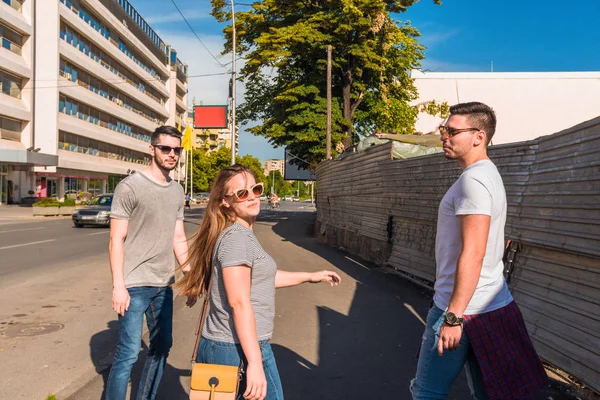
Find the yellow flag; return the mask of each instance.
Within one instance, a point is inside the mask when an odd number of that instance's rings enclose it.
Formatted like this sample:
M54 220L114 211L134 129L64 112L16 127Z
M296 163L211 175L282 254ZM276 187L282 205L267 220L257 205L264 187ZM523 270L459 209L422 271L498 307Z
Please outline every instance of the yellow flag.
M183 137L182 142L182 146L186 151L190 151L191 150L193 145L192 140L192 136L193 130L191 125L187 124Z

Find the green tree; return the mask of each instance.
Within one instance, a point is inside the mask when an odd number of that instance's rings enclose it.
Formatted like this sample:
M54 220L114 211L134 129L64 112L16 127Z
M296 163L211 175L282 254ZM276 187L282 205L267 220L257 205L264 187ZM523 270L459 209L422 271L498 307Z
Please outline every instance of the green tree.
M253 171L256 177L256 182L265 182L266 178L264 174L263 166L259 159L250 155L246 155L241 157L236 157L236 162L242 165L247 167Z
M210 191L211 184L217 176L221 169L231 165L231 150L222 146L216 151L211 152L207 154L202 151L195 151L193 154L193 176L189 176L188 179L193 179L193 189L194 193ZM236 162L241 164L251 169L257 177L257 182L263 182L265 178L263 172L262 165L259 159L250 155L246 155L241 157L236 156Z
M270 194L273 192L280 196L291 195L292 191L289 182L285 181L283 177L279 171L271 171L267 177L265 177L265 193ZM274 186L272 185L274 181ZM272 187L274 189L272 192Z
M368 134L377 129L409 133L413 128L417 110L408 103L416 98L416 91L408 74L410 69L418 66L423 56L424 47L418 43L419 32L407 22L395 21L391 15L403 12L418 0L254 0L248 10L236 13L237 52L243 54L246 61L239 78L246 83L245 103L241 106L239 115L242 123L258 121L257 125L248 130L254 134L264 136L275 146L286 146L294 154L308 161L312 170L325 156L326 106L326 47L333 45L332 112L332 154L353 143L357 133ZM222 23L231 19L229 0L211 0L213 8L212 15ZM232 29L228 25L224 30L226 41L224 54L232 50Z

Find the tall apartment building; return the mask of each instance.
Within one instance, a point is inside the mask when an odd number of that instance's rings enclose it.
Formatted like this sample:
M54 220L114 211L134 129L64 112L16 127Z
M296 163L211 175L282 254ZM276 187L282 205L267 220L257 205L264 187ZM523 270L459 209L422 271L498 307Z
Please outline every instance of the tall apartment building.
M284 176L284 172L285 162L283 159L269 159L264 162L264 175L267 176L269 175L271 171L278 171L280 172L282 176Z
M177 120L187 118L187 66L178 59L175 51L160 38L127 0L0 0L0 76L2 80L0 95L0 176L2 187L0 203L17 202L32 194L38 197L63 197L68 192L87 191L95 194L112 191L117 182L129 174L149 164L148 148L151 134L157 126L164 124L176 125Z

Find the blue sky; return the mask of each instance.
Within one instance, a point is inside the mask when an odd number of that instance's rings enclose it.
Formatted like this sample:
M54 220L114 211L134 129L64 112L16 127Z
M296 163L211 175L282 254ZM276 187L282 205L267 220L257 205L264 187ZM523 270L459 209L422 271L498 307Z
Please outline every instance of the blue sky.
M443 0L443 5L437 6L430 0L421 0L405 13L396 17L401 20L408 20L422 32L420 42L427 46L426 58L422 63L423 69L447 72L476 71L490 71L492 63L495 72L531 71L600 71L600 0L579 0L568 5L562 0L510 0L500 1L478 0ZM167 43L177 49L179 58L189 64L189 76L226 72L200 43L185 23L170 0L129 0ZM223 43L222 26L210 16L210 2L206 0L174 0L204 44L223 65L230 62L231 56L219 56ZM189 98L205 104L226 104L229 76L220 76L189 78ZM270 158L283 158L283 149L273 149L264 138L242 131L240 135L240 155L251 154L262 160ZM238 85L238 104L243 101L244 85ZM247 7L235 6L238 11Z

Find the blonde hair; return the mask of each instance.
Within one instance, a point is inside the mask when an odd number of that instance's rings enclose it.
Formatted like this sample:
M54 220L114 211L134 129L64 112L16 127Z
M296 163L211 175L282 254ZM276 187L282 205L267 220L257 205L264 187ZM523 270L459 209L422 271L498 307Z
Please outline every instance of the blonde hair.
M227 184L231 178L239 174L246 173L256 178L253 172L248 168L240 164L236 164L222 169L212 184L206 209L200 227L193 237L189 252L189 257L186 263L190 264L191 270L178 282L173 287L181 289L180 293L187 296L191 295L196 297L207 291L212 271L212 253L217 240L223 230L234 222L236 218L235 212L230 208L222 207L222 201L227 194Z

